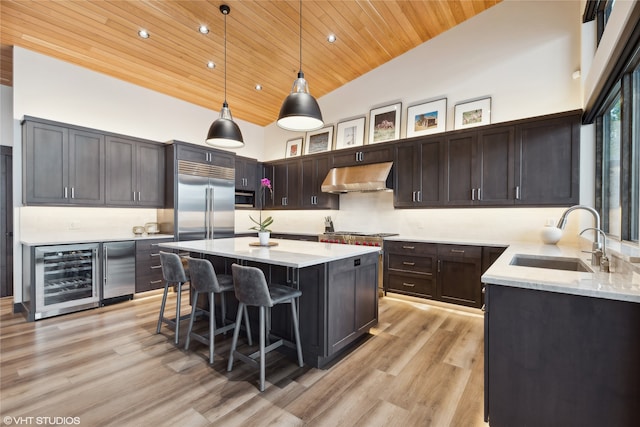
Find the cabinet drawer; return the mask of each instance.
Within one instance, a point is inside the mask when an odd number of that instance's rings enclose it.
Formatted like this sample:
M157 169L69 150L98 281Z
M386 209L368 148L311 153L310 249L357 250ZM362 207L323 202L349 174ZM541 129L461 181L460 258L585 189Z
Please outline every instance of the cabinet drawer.
M146 251L150 251L158 253L161 250L158 246L159 243L163 243L173 241L174 240L170 238L165 239L145 239L136 241L136 252Z
M389 253L395 253L411 255L436 255L438 252L438 244L404 241L385 241L384 250Z
M423 274L431 274L434 270L435 257L429 256L420 256L400 254L392 254L394 253L388 255L388 268L392 270L399 270L422 273Z
M389 272L388 276L389 280L387 287L388 291L404 293L411 295L431 297L435 294L435 278L429 276L407 273Z
M457 245L453 245L439 244L438 247L438 256L441 257L451 258L452 257L457 257L465 259L476 259L480 261L482 257L482 246Z

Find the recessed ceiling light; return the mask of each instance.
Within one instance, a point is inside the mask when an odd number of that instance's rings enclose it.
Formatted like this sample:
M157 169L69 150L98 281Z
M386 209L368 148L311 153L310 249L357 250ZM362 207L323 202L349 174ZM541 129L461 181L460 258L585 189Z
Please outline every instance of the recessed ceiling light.
M260 91L262 90L262 86L260 84L256 84L255 86L255 90Z
M208 61L207 66L210 69L214 69L215 67L215 63L212 61Z
M337 39L335 35L333 34L329 34L331 35L327 36L327 41L330 43L334 43Z
M148 39L150 36L150 35L146 30L142 29L138 31L139 38L140 37L144 39Z
M200 25L198 31L202 34L208 34L209 32L209 30L207 26L203 24L204 25Z

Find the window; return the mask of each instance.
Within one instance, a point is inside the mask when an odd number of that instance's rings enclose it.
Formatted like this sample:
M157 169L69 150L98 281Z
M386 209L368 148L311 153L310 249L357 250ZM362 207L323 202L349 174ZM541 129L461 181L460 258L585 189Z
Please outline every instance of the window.
M639 241L640 217L640 65L637 65L633 73L632 108L631 167L630 176L631 174L630 197L630 235L629 240L635 241Z
M603 221L603 230L612 236L621 238L621 194L620 190L621 166L621 98L619 91L603 116L603 133L602 138L603 142L602 153L603 181L602 186L603 192L602 199Z

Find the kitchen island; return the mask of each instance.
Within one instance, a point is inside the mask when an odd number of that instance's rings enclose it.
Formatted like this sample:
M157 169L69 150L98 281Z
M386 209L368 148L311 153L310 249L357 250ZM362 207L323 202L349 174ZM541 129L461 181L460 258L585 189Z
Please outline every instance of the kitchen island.
M275 239L270 239L271 247L253 246L258 243L255 237L234 238L163 243L159 247L208 258L213 264L217 273L231 274L231 264L236 263L258 267L262 269L268 282L282 284L300 289L302 293L299 302L300 331L304 361L310 366L322 368L335 361L367 336L369 329L378 323L378 276L379 248L373 247ZM289 310L276 305L271 311L271 333L292 340L292 324ZM236 310L234 299L227 298L227 313L232 317ZM250 314L252 321L258 317Z
M482 277L485 288L485 419L493 427L521 425L553 425L574 426L607 425L626 426L637 425L637 403L640 399L640 342L638 338L640 324L640 266L613 260L611 273L600 272L598 267L589 265L590 254L584 254L580 246L530 245L513 244L506 250ZM573 271L513 265L517 257L539 260L572 260L588 271Z

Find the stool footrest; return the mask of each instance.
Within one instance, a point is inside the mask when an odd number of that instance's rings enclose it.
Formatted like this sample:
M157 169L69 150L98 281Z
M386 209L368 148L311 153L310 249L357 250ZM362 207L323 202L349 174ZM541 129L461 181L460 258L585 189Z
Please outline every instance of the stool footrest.
M190 338L195 340L203 344L209 344L210 333L203 334L199 334L192 332L190 334ZM225 333L233 329L235 325L231 324L220 328L217 328L214 332L214 336L220 334Z

